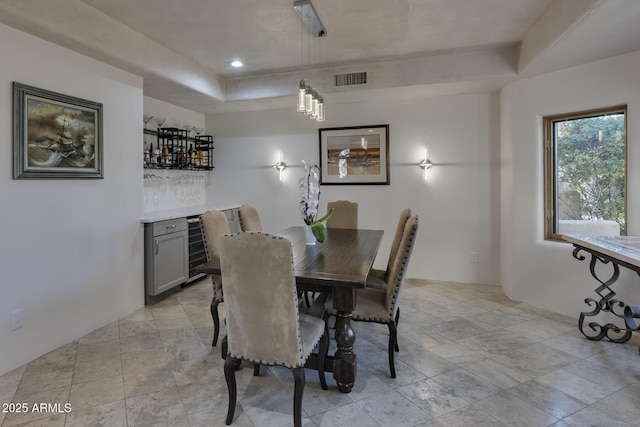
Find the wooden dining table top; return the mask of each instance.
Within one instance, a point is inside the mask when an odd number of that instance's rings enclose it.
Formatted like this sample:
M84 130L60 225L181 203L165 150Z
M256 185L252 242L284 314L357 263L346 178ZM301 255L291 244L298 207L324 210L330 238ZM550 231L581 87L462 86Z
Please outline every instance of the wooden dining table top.
M363 288L369 273L372 267L383 237L384 232L380 230L348 229L325 229L326 237L324 242L313 245L306 245L303 226L291 226L275 234L286 238L291 242L296 280L297 285L357 288ZM208 274L220 274L220 266L219 259L213 259L194 268L196 272Z

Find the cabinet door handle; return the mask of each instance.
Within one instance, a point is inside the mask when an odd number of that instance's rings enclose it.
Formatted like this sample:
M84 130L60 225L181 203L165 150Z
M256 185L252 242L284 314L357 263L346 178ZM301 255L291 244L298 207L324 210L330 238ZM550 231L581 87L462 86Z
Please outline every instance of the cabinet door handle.
M176 227L176 224L170 226L166 226L167 231L168 230L177 228Z
M155 255L157 255L159 251L159 244L158 240L155 240Z

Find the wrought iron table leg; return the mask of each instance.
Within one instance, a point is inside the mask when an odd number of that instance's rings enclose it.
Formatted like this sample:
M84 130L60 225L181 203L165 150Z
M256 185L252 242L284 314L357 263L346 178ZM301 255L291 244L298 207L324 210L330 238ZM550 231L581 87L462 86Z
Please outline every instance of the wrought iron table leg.
M573 252L573 257L581 261L587 258L579 252L584 251L590 253L591 257L590 264L590 272L593 278L597 280L600 284L594 291L600 296L599 300L589 297L585 298L584 302L594 309L590 311L581 312L579 319L579 329L584 336L591 340L600 340L606 338L613 342L620 343L628 342L632 335L632 328L629 327L625 315L621 312L626 312L625 303L615 298L616 294L611 287L618 280L620 271L619 266L617 262L601 254L592 252L580 247L576 247ZM623 319L624 323L624 328L611 322L605 323L604 325L594 320L587 323L587 318L596 316L602 313L610 313L619 319ZM598 262L604 265L611 263L613 271L610 277L606 280L602 280L598 275L596 271L596 266Z
M627 305L624 309L624 313L625 323L628 328L634 331L640 331L640 325L635 320L640 318L640 307L636 306ZM639 352L640 352L640 347L638 348Z

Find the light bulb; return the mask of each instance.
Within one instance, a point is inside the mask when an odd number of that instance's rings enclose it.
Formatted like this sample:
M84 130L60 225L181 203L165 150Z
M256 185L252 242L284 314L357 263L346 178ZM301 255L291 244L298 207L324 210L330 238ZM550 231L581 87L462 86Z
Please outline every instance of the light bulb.
M319 122L323 122L325 118L324 116L325 110L324 112L325 107L324 104L323 99L321 96L318 103L318 116L317 121Z
M317 119L318 115L318 101L317 97L314 97L312 100L312 110L311 117L315 120Z
M302 80L299 81L298 98L298 104L297 111L300 112L305 112L306 108L305 107L305 99L306 91L305 82Z
M312 94L313 90L308 86L306 87L305 104L305 115L308 115L312 113L312 102L313 96Z

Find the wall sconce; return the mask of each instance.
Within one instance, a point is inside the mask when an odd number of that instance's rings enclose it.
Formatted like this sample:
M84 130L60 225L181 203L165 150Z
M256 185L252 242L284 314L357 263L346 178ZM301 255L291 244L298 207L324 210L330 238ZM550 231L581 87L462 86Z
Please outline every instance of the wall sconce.
M280 152L280 154L279 161L272 167L278 170L279 175L279 179L282 180L282 171L287 167L285 163L283 162L282 157L282 152Z
M424 159L419 162L418 164L423 170L424 178L426 181L426 176L427 171L433 164L428 158L427 154L427 150L425 147L424 154Z

